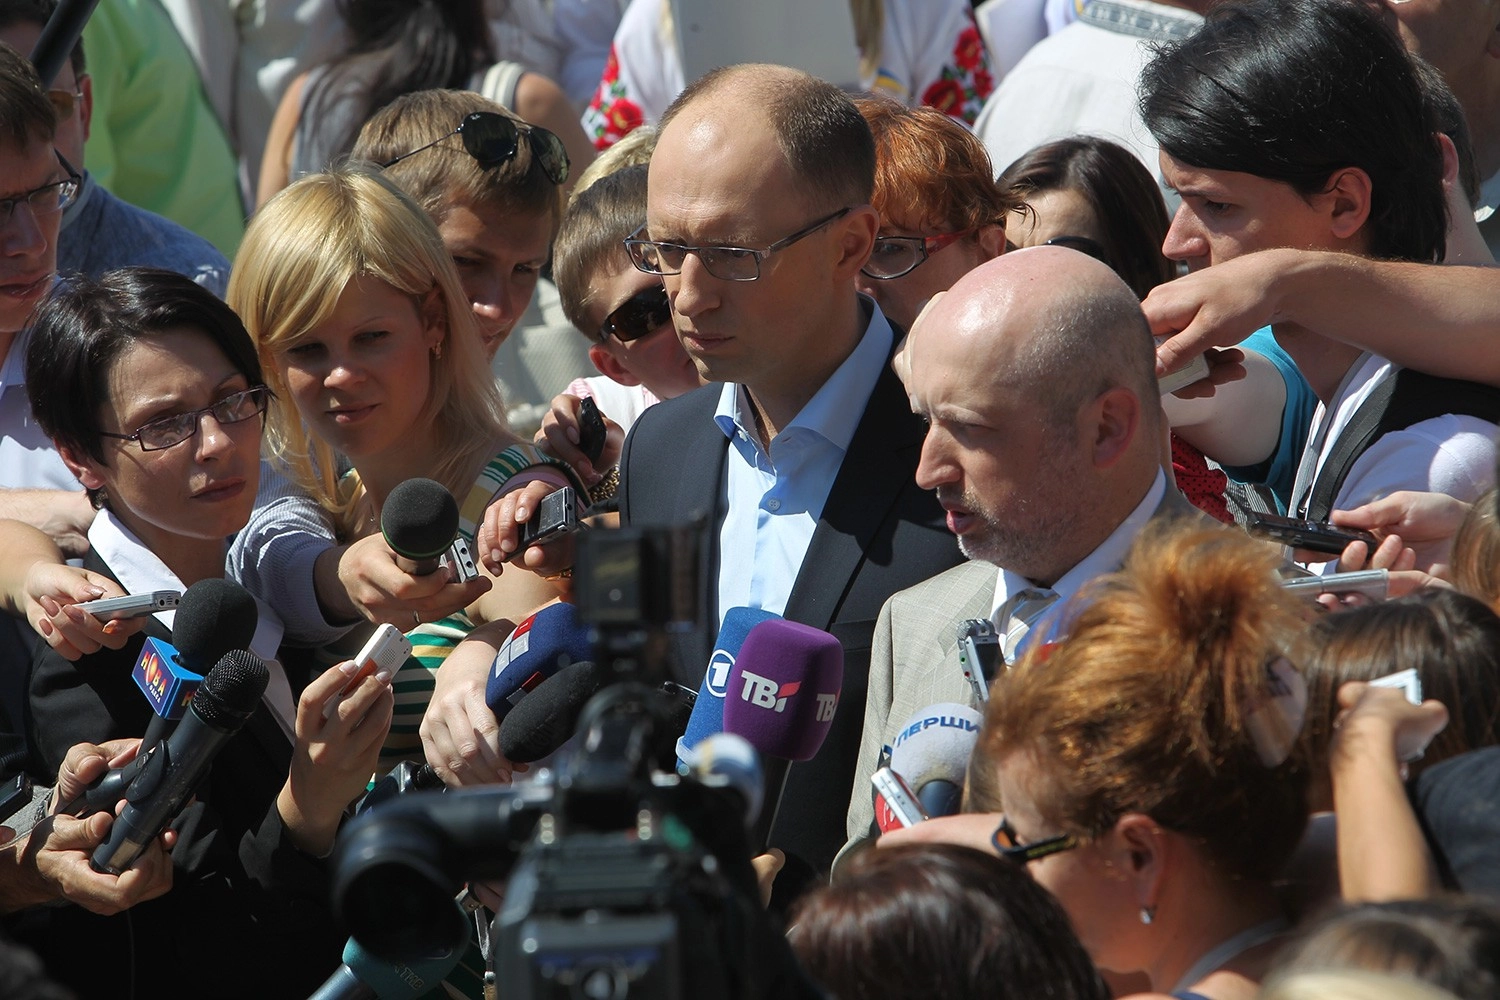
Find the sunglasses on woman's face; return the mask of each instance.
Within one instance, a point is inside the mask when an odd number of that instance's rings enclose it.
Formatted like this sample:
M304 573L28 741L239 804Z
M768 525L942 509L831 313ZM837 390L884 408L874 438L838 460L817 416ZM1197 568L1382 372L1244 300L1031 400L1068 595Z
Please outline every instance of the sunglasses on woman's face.
M599 336L601 341L611 336L622 343L629 343L642 338L670 323L670 309L665 288L658 285L637 293L605 317L601 326Z
M485 169L499 167L512 159L518 151L521 136L525 135L535 159L549 180L556 185L562 185L568 178L570 162L560 138L547 129L514 120L504 115L493 112L476 112L466 115L455 129L425 145L381 164L382 170L434 146L456 134L460 137L467 152Z

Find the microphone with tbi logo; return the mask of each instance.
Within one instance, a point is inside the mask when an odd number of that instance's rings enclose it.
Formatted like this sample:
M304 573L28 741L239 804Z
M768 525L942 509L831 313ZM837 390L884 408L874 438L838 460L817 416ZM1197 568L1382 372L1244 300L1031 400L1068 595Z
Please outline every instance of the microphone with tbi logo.
M677 743L679 770L691 769L695 761L694 749L706 736L723 731L724 707L730 672L751 629L762 622L781 618L772 612L745 607L733 607L726 612L718 637L684 733Z
M977 741L982 718L979 712L969 706L953 703L937 703L915 713L899 731L892 745L890 767L907 782L929 817L953 815L959 813L961 796L970 757Z
M730 672L724 707L724 731L744 737L764 758L767 795L751 833L752 850L763 854L777 814L790 763L814 758L831 728L843 680L843 652L838 640L825 631L777 617L752 627Z
M415 576L425 576L436 572L441 564L441 559L458 534L459 510L456 502L445 486L431 479L413 478L402 482L391 490L382 508L381 528L384 539L395 554L398 567Z
M486 701L496 718L501 721L534 690L560 670L574 663L592 660L592 647L588 628L579 621L576 607L570 603L560 602L544 607L518 624L499 649L493 661L486 687Z
M214 757L258 708L270 677L266 663L245 650L234 650L224 656L206 675L179 726L150 756L123 793L127 804L110 829L108 838L94 851L92 862L94 869L118 875L129 869L151 842L162 832L192 795L207 772Z
M172 622L172 644L148 636L136 662L132 676L152 707L154 715L142 741L142 753L166 737L177 720L181 719L207 671L231 650L249 648L258 626L259 610L254 597L236 582L220 578L202 580L186 588Z

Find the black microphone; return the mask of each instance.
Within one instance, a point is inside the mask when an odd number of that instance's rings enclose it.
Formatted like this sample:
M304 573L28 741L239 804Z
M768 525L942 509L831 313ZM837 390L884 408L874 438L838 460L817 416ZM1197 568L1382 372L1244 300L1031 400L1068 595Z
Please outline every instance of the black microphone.
M608 670L589 661L577 661L560 670L535 688L527 697L516 704L501 722L498 736L500 750L509 761L526 763L540 760L557 751L574 733L585 705L605 684L609 677Z
M459 511L456 501L443 485L431 479L413 478L402 482L392 489L382 508L381 528L384 538L397 557L397 564L404 571L417 576L429 575L438 569L441 557L453 542L459 528Z
M250 648L259 623L259 608L253 596L242 586L231 580L220 578L207 578L191 585L184 591L173 621L171 646L180 665L198 674L205 674L232 650ZM142 753L166 738L173 731L180 716L154 712L141 743Z
M69 58L99 0L61 0L44 27L30 57L44 88L51 87L65 59Z
M270 676L266 663L247 651L235 650L225 655L208 673L176 730L150 757L125 792L126 808L115 820L108 837L94 852L91 863L96 870L118 875L129 869L152 841L162 832L192 795L208 771L213 758L239 730L258 707Z

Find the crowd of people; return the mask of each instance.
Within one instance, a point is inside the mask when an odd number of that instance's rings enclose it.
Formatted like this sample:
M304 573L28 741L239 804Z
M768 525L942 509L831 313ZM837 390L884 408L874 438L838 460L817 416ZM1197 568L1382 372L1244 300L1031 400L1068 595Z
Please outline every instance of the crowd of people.
M104 0L50 80L31 62L58 0L0 0L0 607L0 994L308 997L349 957L334 891L340 835L385 773L422 764L446 788L538 787L587 747L509 760L499 722L543 674L498 706L487 688L590 584L578 534L534 545L526 529L560 489L592 530L698 527L697 617L642 646L678 697L753 701L727 683L744 614L798 623L841 652L843 679L819 740L766 789L765 843L693 829L758 923L740 928L780 995L1479 1000L1500 991L1500 350L1500 11L1500 0L927 0L831 0L842 36L796 42L850 68L833 83L778 61L775 35L667 0L266 0L261 4ZM265 663L264 682L167 828L150 828L123 869L96 863L172 769L172 714L153 697L163 648L207 700L224 661ZM503 881L470 886L471 952L421 988L436 996L506 996L489 922L508 905ZM413 551L397 530L414 479L452 497L456 525L433 551ZM355 651L390 632L410 655L366 672ZM170 595L123 618L85 605L128 595ZM1034 46L996 38L1025 13ZM744 58L690 78L708 50Z

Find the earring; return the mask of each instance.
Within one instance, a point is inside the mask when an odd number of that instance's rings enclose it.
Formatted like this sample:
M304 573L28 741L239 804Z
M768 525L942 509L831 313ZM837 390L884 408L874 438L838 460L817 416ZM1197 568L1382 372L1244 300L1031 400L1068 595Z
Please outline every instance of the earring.
M1142 924L1150 926L1153 923L1156 910L1155 906L1143 906L1139 912L1139 917Z

